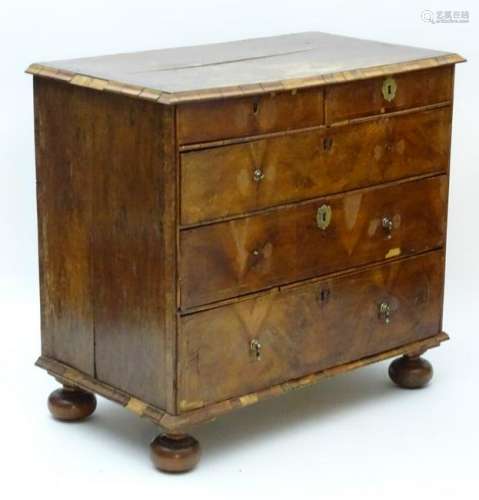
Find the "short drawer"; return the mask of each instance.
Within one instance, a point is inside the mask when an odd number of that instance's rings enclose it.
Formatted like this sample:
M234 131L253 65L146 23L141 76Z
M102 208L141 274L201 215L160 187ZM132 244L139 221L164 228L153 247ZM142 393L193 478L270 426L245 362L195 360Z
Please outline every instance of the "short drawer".
M453 69L451 65L437 68L398 74L390 77L383 77L335 85L327 88L325 94L325 118L327 123L332 123L364 116L434 104L452 100Z
M179 411L183 412L216 402L254 392L296 378L404 345L439 333L440 329L444 259L443 252L439 251L378 266L359 272L273 292L258 298L243 301L187 316L181 317L178 350L179 373L178 386Z
M237 98L214 100L179 105L177 113L177 134L179 144L186 144L249 136L266 133L321 125L323 121L323 88L312 88L310 89L300 89L296 91Z
M311 277L402 255L408 255L439 247L443 244L447 190L447 175L360 190L303 203L297 206L286 207L248 217L185 230L180 233L180 287L182 308L204 304Z
M371 121L299 133L233 145L183 153L181 157L181 222L186 225L249 212L286 203L309 199L327 194L359 188L416 175L446 171L448 166L451 122L451 107L378 119Z

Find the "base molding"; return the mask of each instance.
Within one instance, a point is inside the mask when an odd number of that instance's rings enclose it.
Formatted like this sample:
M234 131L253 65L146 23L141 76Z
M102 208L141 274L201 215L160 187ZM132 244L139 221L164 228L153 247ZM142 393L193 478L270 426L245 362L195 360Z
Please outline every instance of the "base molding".
M438 346L449 338L446 333L442 332L437 335L390 350L302 377L253 393L206 406L178 415L173 415L110 385L104 383L78 370L47 356L42 356L37 360L36 365L45 370L64 384L74 386L89 392L97 394L120 404L141 417L148 418L156 424L168 431L175 431L186 428L199 423L212 420L235 409L240 408L254 404L262 400L311 385L321 380L377 362L403 355L419 355L427 350Z

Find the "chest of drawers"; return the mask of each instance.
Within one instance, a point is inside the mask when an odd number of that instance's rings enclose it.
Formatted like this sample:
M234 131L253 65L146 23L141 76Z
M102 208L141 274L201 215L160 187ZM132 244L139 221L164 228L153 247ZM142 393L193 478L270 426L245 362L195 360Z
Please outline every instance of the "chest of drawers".
M42 334L42 355L36 363L64 384L48 398L50 410L58 419L77 420L94 412L97 393L158 424L165 430L150 446L155 465L165 471L189 470L198 462L199 442L186 433L191 426L270 397L373 362L399 356L390 366L391 379L404 388L422 387L429 382L433 368L420 354L449 338L442 330L442 313L454 65L464 60L455 54L392 45L318 33L307 33L255 40L30 65L34 79Z

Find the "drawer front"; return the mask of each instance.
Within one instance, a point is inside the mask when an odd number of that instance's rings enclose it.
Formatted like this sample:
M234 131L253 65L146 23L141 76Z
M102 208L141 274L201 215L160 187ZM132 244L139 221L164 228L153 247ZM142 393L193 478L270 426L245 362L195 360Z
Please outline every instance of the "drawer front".
M382 260L386 258L412 254L442 246L445 228L445 213L447 190L447 177L443 175L425 179L367 189L317 200L244 218L181 231L180 240L180 284L182 308L214 302L278 285ZM383 218L388 218L383 228Z
M270 293L261 297L243 301L187 316L181 317L178 356L179 366L178 395L180 411L187 411L207 404L250 393L296 378L384 351L440 333L440 324L444 260L442 251L438 251L372 268L356 273Z
M285 92L240 98L225 99L183 104L178 107L177 121L178 125L178 144L186 144L233 138L320 125L323 123L323 91L320 87L289 92Z
M191 224L244 213L285 203L307 199L416 175L446 171L449 159L451 108L445 107L437 110L408 114L322 130L317 130L239 144L185 153L181 154L181 224Z
M332 123L359 117L449 101L452 99L453 66L444 67L399 74L387 78L382 77L367 80L341 84L327 88L325 94L325 118L327 123Z

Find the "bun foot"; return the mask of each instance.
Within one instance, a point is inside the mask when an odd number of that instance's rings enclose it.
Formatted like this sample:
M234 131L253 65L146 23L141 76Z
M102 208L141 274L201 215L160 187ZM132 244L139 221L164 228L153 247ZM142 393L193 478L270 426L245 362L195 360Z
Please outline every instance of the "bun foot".
M425 387L430 381L433 374L433 369L431 364L425 359L418 356L409 356L405 355L393 361L389 368L389 376L394 383L400 387L410 389L415 389Z
M152 441L150 447L152 460L156 468L165 472L186 472L194 468L198 463L200 456L200 445L196 439L186 434L161 434Z
M97 403L95 395L77 388L64 385L64 387L51 393L48 399L48 408L54 418L64 421L76 421L81 420L91 415L96 408Z

